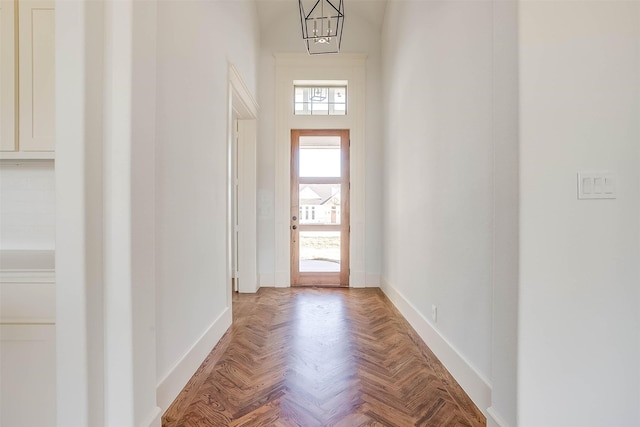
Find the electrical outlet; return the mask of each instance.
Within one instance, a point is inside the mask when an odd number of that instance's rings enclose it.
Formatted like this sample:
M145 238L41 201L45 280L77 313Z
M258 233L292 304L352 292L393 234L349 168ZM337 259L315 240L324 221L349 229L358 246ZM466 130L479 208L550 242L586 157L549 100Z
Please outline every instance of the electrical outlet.
M432 319L436 324L437 322L437 307L434 303L432 306Z

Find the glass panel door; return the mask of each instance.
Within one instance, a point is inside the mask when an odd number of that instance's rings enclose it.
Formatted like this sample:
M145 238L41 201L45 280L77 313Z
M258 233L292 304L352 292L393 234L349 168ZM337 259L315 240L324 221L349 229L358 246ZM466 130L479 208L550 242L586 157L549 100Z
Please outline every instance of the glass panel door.
M323 285L348 286L349 274L349 130L292 130L291 183L291 285Z

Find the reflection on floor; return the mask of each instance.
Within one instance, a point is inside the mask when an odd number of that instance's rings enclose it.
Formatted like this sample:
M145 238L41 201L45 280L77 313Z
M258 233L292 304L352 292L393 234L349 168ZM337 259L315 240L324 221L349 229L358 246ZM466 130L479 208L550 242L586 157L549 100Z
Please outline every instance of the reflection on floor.
M189 426L399 426L485 426L485 418L455 381L386 298L379 289L262 288L257 294L234 294L234 323L162 418L164 427Z

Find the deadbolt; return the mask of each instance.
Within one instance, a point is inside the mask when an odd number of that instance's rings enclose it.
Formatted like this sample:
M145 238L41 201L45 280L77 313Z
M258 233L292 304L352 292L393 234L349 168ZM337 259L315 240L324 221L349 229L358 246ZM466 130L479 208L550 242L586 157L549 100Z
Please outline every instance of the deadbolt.
M297 216L293 216L292 219L294 221L298 220L297 219Z

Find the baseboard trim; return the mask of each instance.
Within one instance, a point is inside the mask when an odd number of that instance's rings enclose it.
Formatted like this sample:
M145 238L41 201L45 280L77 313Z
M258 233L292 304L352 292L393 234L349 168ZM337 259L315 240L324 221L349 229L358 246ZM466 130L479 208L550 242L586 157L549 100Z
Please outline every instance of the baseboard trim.
M142 427L161 427L161 422L162 412L161 408L156 406L147 417L144 422L143 422L139 425Z
M280 271L280 272L276 271L274 277L275 275L275 281L274 286L277 288L283 288L290 287L290 273L289 271L285 272Z
M205 332L163 378L159 383L156 391L157 405L161 408L161 412L164 413L175 399L202 363L230 326L232 322L232 313L229 307L224 310Z
M262 273L264 274L260 274L260 287L275 287L275 273Z
M350 287L353 288L362 288L366 287L366 273L363 271L352 271L349 278L350 282Z
M472 366L452 344L448 342L418 310L394 287L382 277L381 288L386 295L452 375L469 396L478 408L486 415L487 408L491 405L491 389L490 382Z
M366 277L366 287L368 287L379 288L380 286L381 279L379 274L367 274Z
M487 410L487 427L510 427L510 425L500 416L498 412L493 409L493 407L489 407Z

